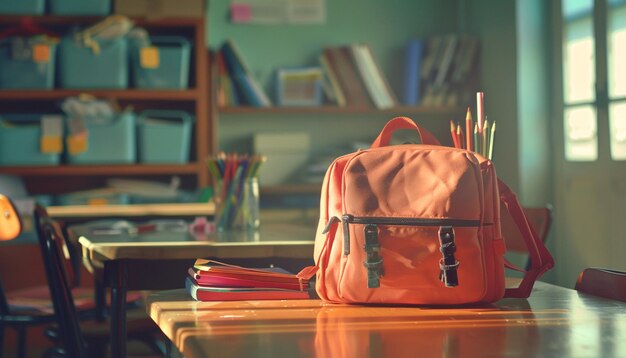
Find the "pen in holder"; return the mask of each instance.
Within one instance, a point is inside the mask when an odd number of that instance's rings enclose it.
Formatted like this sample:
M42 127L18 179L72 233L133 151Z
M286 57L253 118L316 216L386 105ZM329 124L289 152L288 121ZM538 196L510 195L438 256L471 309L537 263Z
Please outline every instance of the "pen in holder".
M260 223L258 169L263 160L262 157L254 156L250 158L234 154L222 155L208 161L209 169L213 177L214 191L214 201L216 206L215 219L216 229L221 232L232 230L258 230Z

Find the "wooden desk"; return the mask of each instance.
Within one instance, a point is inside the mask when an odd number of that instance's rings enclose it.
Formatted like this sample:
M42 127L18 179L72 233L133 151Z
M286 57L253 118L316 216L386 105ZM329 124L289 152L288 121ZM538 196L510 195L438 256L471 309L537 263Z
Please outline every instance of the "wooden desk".
M80 222L102 218L134 218L165 217L169 218L176 217L210 216L214 214L215 206L212 202L207 203L179 203L157 204L108 205L79 205L57 206L51 206L47 208L48 213L54 220L60 220L71 223Z
M197 302L192 300L184 290L163 291L149 294L147 307L149 314L186 358L196 358L213 356L226 357L500 357L508 356L519 357L626 357L626 304L577 293L573 290L538 282L529 299L504 299L492 305L479 307L446 309L406 307L375 307L327 304L317 300L217 302Z
M312 263L313 245L315 230L308 225L297 225L286 223L262 223L260 231L255 233L215 234L204 237L194 237L186 233L156 233L136 236L108 235L91 235L75 227L70 229L70 239L77 240L82 248L84 264L91 270L102 272L95 277L99 281L96 287L111 287L111 301L112 357L125 357L126 318L125 303L127 290L149 290L183 288L187 270L197 258L214 258L234 263L245 263L249 265L267 265L271 263L290 269L301 268ZM101 306L103 293L100 292L98 301Z

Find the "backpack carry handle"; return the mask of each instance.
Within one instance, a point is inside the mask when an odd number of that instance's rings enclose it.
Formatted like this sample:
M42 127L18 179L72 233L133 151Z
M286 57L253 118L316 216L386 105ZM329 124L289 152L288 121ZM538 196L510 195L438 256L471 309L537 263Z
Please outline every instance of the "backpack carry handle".
M395 131L401 129L413 129L417 131L421 139L422 144L437 145L441 145L439 141L426 129L419 125L409 118L400 116L402 117L396 117L390 120L384 127L379 135L372 144L370 148L374 148L388 146L392 136Z
M529 297L535 281L544 273L554 266L554 259L536 233L529 224L516 196L510 188L498 178L498 186L500 194L500 200L505 206L517 227L526 244L529 254L531 264L529 269L525 272L522 280L518 287L514 288L506 288L504 298L525 298Z

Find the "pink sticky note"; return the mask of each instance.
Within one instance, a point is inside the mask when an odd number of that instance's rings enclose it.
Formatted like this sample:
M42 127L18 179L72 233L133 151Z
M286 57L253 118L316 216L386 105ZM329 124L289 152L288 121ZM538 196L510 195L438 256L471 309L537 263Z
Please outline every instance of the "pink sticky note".
M231 21L237 23L245 23L250 22L252 18L252 13L250 4L232 3L230 7Z

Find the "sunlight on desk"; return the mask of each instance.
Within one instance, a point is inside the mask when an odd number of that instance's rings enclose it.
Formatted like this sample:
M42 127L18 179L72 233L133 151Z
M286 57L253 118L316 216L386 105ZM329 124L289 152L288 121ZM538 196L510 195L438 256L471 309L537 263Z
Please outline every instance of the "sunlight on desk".
M346 305L335 305L316 300L201 302L193 301L184 290L165 291L154 293L147 298L149 314L186 358L209 356L213 352L220 352L220 357L293 357L297 356L338 357L398 357L531 356L625 356L624 329L626 325L626 304L596 298L568 289L538 282L530 299L504 299L492 305L461 308L432 308Z

